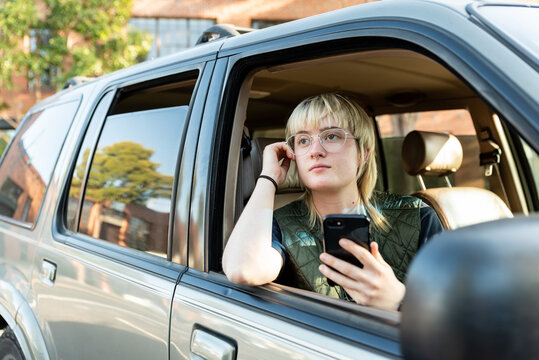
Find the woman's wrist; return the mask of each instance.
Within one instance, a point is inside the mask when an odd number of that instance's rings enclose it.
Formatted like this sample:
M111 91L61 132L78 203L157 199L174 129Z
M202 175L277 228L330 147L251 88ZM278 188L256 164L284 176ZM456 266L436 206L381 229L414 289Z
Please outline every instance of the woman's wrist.
M278 192L278 185L276 181L273 177L269 175L262 174L260 175L259 175L258 179L263 179L261 180L266 181L270 183L274 186L276 192L277 190Z

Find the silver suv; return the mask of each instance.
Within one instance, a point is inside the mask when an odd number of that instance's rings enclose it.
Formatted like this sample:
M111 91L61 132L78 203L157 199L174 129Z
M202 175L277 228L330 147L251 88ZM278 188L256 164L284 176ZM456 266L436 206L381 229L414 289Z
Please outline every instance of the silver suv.
M32 107L23 121L0 162L0 325L4 329L0 342L2 359L292 359L453 358L486 358L487 350L497 355L518 358L537 356L537 291L528 291L538 271L534 264L539 252L530 239L537 239L538 218L530 215L539 209L539 50L537 46L538 5L453 1L383 0L236 36L231 28L209 30L202 39L220 38L173 55L134 66L64 90ZM301 99L326 91L338 91L357 97L378 127L379 190L411 194L421 190L415 176L405 173L401 160L402 144L408 131L452 132L463 146L463 164L448 177L453 189L481 189L506 206L506 216L489 217L493 206L473 197L460 198L452 210L467 212L466 223L445 221L447 231L430 241L413 262L406 283L408 290L400 313L375 309L329 298L276 283L254 288L230 283L221 271L221 252L260 171L260 144L282 139L288 114ZM290 185L279 188L277 207L298 196L302 190ZM447 186L444 179L425 177L426 187ZM499 277L489 277L488 264L499 270ZM510 219L455 228L500 217ZM501 275L510 274L521 281L510 282ZM516 255L520 263L503 260ZM527 313L529 322L516 321Z

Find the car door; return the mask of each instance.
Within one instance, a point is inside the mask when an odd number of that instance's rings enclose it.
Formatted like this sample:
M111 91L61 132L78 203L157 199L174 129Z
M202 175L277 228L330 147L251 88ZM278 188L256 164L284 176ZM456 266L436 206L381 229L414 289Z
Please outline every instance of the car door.
M213 134L213 122L218 112L223 82L228 66L228 59L222 59L217 62L208 94L198 143L193 142L192 146L197 148L192 178L204 180L194 181L190 210L189 231L189 259L190 269L182 276L181 281L175 292L172 308L170 348L170 359L202 358L207 359L272 359L277 358L318 359L342 357L373 359L394 357L399 354L397 324L398 314L366 308L360 308L347 303L334 301L332 306L313 306L311 294L305 293L284 296L281 289L273 285L261 289L232 285L222 274L197 270L210 264L203 261L217 244L209 245L201 235L207 231L201 224L208 222L207 209L202 198L204 194L213 196L219 186L206 176L211 161L205 160L206 156L223 156L212 150L208 140ZM207 193L206 185L213 189Z
M254 99L267 99L290 84L300 94L319 91L352 90L368 103L369 95L384 100L375 78L367 77L373 72L389 78L391 67L402 69L403 83L388 82L395 90L399 84L406 89L406 62L424 65L438 71L439 79L418 65L414 69L421 73L424 89L434 86L430 81L449 84L470 99L486 128L493 117L489 105L509 123L528 128L533 119L525 114L538 109L528 102L535 96L526 77L537 75L530 66L469 19L466 13L430 3L413 2L384 4L380 2L308 19L228 40L221 50L205 107L193 172L194 186L191 192L189 227L189 268L178 284L172 306L171 335L171 359L198 358L214 359L327 358L401 358L399 334L400 314L347 303L274 283L260 287L239 286L229 282L223 274L220 262L223 246L232 229L237 214L238 170L243 150L242 135L244 126L256 124L249 107ZM288 97L283 96L268 104L261 100L256 116L264 119L257 128L272 134L283 128L286 121L285 114L293 108ZM354 79L355 73L339 73L339 64L349 66L352 62L365 78ZM516 193L521 178L506 176L506 188ZM494 71L488 54L495 49L502 60L495 62L501 72ZM511 196L514 210L524 212L522 198ZM375 62L381 53L392 59L380 65ZM519 64L518 71L512 71L506 60ZM360 93L358 84L363 80L367 93ZM436 104L432 102L423 109L436 110ZM340 83L334 81L333 73L340 75Z
M43 330L51 358L72 359L168 358L170 306L177 281L184 268L186 254L174 240L177 235L174 230L175 198L179 186L178 176L183 145L189 122L200 123L200 109L205 98L206 87L203 83L212 71L212 63L199 58L179 65L167 66L125 79L119 78L98 93L88 115L78 127L83 134L71 134L74 158L65 155L63 185L57 187L57 198L51 199L48 221L50 225L43 230L37 257L41 260L32 285L33 308Z

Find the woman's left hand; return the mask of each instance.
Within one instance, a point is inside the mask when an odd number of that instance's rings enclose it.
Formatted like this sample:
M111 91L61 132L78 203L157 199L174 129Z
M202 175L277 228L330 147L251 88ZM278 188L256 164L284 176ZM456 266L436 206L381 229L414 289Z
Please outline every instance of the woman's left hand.
M363 269L335 257L327 253L322 253L319 258L327 265L320 265L319 270L327 277L343 287L350 296L359 304L377 307L392 310L397 310L405 294L405 286L396 278L392 269L385 261L380 254L377 242L371 242L371 252L350 240L342 239L338 242L343 248L352 254L363 264Z

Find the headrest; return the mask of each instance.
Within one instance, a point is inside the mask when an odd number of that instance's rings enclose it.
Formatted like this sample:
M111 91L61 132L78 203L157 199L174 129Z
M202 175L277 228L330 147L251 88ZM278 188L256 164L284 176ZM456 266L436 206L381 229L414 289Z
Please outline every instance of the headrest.
M251 156L253 163L254 177L258 177L262 170L263 160L263 151L266 146L276 142L282 141L281 139L275 138L256 138L251 140L252 143Z
M463 154L462 147L458 139L454 135L447 133L440 133L421 131L411 131L405 138L402 147L402 156L403 166L406 172L411 175L445 176L455 172L459 169L462 163Z

